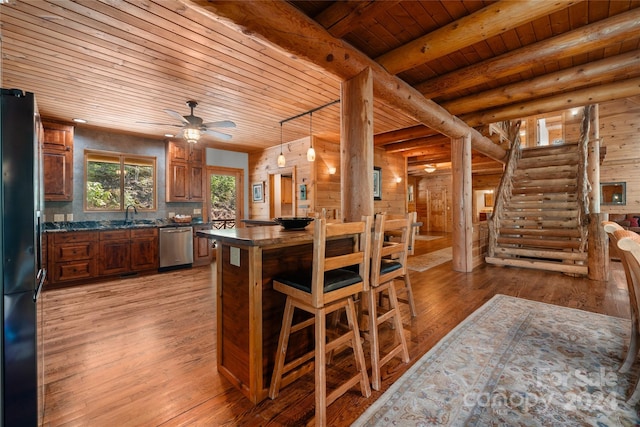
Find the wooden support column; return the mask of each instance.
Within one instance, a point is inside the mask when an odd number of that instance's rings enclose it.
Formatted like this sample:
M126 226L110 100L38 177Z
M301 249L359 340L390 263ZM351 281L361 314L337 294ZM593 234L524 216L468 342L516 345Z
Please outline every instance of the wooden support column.
M451 140L452 177L453 223L453 241L452 245L453 259L453 270L461 272L471 272L473 268L472 248L473 244L472 199L472 192L471 135L465 137Z
M341 127L340 154L341 170L341 208L343 221L359 221L363 215L374 215L373 188L374 146L373 141L373 81L371 69L366 67L362 72L351 79L343 82L341 88Z
M600 212L600 147L599 124L599 107L597 105L585 107L585 113L587 108L590 108L590 119L588 154L588 164L587 169L588 179L592 187L589 197L590 212L589 217L588 276L591 280L604 281L608 280L609 265L610 261L609 250L608 237L601 224L603 220L607 219L608 215Z

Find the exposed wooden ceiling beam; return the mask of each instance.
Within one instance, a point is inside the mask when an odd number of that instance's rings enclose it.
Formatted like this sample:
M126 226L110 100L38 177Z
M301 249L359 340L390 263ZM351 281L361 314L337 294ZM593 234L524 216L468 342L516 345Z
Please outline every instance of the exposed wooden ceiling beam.
M520 118L592 104L599 103L632 96L640 95L640 78L635 78L605 85L596 86L548 97L495 109L459 116L471 126L479 126L500 121Z
M445 144L449 144L451 139L443 135L438 134L433 136L413 139L404 141L398 143L390 144L384 146L385 150L389 153L393 153L404 152L412 150L419 148L427 148L431 146Z
M474 65L469 66L459 71L455 71L424 82L415 86L425 97L432 98L475 86L528 70L532 66L555 61L592 50L603 48L616 42L621 42L628 38L636 37L637 32L640 27L640 7L620 14L528 46L507 53L492 59L486 60Z
M396 74L441 57L499 34L523 24L570 6L575 1L553 1L525 0L516 2L499 1L438 29L398 48L379 56L376 60L391 74Z
M640 51L636 50L626 53L548 74L528 80L512 84L442 103L440 104L454 115L458 115L486 109L487 105L496 106L510 104L528 99L534 96L538 97L559 92L559 88L565 89L589 85L624 77L628 78L640 75Z
M361 25L369 20L374 18L399 2L401 0L371 1L364 1L360 0L352 1L336 2L313 18L324 27L332 35L337 38L341 38L352 30L357 25Z
M427 99L404 81L389 73L376 62L344 41L331 36L324 28L292 6L284 2L264 1L248 3L233 1L221 1L213 3L203 0L194 0L186 5L197 4L212 15L213 19L260 42L265 43L288 56L294 55L300 59L321 68L343 80L348 80L368 67L372 70L375 96L388 104L393 106L419 122L452 138L459 138L467 135L471 136L472 148L500 161L505 161L506 151L431 100Z
M438 134L438 132L421 124L416 126L406 128L388 132L375 135L374 138L374 146L379 146L422 137L432 136Z

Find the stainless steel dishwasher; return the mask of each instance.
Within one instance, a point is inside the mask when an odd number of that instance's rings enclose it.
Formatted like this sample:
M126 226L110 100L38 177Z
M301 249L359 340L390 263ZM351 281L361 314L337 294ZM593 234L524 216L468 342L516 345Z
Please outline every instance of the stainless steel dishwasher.
M175 227L170 227L160 228L159 233L159 239L160 259L159 261L160 269L166 269L180 267L189 267L193 262L193 228L190 226L186 227L180 226Z

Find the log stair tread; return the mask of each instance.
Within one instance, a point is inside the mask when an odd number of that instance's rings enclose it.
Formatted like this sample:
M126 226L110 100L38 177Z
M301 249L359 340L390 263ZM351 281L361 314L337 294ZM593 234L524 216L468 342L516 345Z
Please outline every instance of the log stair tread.
M532 259L516 259L493 257L487 257L486 261L491 264L497 265L536 269L541 270L560 272L586 276L588 273L588 265L573 264L549 261L544 261Z
M580 213L577 182L579 154L577 144L561 145L523 149L511 182L511 193L504 202L500 218L496 218L497 224L492 256L486 257L486 262L491 264L586 275L588 271L587 255L579 222Z

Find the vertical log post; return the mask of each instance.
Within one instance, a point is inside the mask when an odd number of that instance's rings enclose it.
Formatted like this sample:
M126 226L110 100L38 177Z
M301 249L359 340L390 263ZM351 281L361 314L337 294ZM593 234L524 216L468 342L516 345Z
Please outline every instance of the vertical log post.
M471 272L473 268L473 262L472 197L471 135L456 139L452 139L451 148L452 170L453 228L453 242L452 246L453 258L453 270L461 272Z
M341 90L341 138L340 142L341 160L341 207L343 221L359 221L363 215L374 215L373 188L374 145L373 140L373 82L371 69L367 68L353 78L342 83Z
M589 221L588 272L588 276L590 280L604 281L608 280L609 265L610 259L609 254L608 237L601 224L603 220L607 219L607 215L600 212L600 147L599 124L599 109L597 104L587 108L591 108L590 121L590 127L588 151L588 161L587 172L589 181L592 187L589 195L590 207Z

